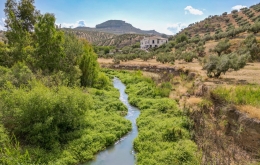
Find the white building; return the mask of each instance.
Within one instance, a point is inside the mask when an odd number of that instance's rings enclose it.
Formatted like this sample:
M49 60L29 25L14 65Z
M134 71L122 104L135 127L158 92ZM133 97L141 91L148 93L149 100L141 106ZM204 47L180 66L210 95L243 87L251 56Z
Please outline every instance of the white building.
M145 49L157 47L161 46L163 44L168 42L168 39L166 38L164 38L156 36L151 36L153 37L143 37L145 38L140 41L140 45L141 49Z

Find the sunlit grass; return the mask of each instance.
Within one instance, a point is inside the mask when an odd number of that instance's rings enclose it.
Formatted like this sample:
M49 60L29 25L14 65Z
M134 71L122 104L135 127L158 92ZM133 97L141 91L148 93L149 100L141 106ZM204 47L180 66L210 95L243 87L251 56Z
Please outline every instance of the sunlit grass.
M241 86L229 87L219 87L213 90L213 94L217 95L218 96L223 99L229 103L233 103L239 105L249 105L254 106L260 108L260 86L254 85L239 85Z

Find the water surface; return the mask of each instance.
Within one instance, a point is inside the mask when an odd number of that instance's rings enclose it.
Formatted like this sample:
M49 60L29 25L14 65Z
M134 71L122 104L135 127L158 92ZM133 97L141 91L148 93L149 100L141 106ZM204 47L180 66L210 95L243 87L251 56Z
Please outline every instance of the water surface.
M139 109L130 105L128 101L128 96L125 92L125 86L118 78L114 78L113 83L114 87L118 89L120 92L120 99L126 106L128 110L128 114L124 117L132 122L132 131L127 134L127 135L123 137L113 145L105 150L97 154L96 158L92 161L85 164L86 165L134 165L135 163L135 159L133 145L133 140L137 137L138 133L137 127L136 124L136 120L140 113Z

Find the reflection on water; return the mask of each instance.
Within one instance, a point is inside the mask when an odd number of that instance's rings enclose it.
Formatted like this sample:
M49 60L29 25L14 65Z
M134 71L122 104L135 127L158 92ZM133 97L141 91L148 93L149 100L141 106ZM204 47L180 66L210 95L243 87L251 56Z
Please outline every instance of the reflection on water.
M140 113L138 109L137 108L130 105L128 101L128 96L125 92L125 86L118 78L114 78L113 83L115 88L117 88L120 92L120 100L126 105L128 109L128 113L126 117L124 117L132 122L132 131L130 132L119 140L112 146L101 152L97 154L96 159L92 161L85 164L86 165L134 165L135 163L134 151L133 146L133 141L137 135L138 133L137 127L136 124L136 120Z

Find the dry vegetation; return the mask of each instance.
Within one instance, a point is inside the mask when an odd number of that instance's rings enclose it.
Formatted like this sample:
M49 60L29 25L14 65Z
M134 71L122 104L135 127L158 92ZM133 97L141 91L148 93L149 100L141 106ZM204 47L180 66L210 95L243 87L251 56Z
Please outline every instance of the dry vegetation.
M226 12L220 15L213 15L215 16L210 15L209 17L202 21L191 24L186 28L182 31L179 33L183 33L187 34L192 37L199 33L200 36L204 36L204 35L209 33L212 35L219 32L216 31L223 31L223 32L227 31L230 27L234 27L237 28L244 24L242 22L247 22L245 24L250 25L254 23L255 19L259 18L260 14L259 10L257 5L255 6L251 6L250 8L236 12L227 14ZM252 14L252 15L249 14L253 13ZM233 16L236 15L238 16Z

